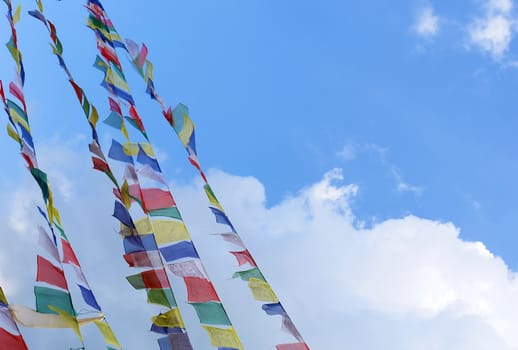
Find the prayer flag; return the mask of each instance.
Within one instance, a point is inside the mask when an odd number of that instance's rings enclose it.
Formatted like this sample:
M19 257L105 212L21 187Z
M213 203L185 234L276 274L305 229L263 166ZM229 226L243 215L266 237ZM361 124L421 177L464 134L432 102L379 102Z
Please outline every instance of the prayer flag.
M254 278L259 279L265 281L265 278L257 267L248 270L242 271L238 271L233 274L233 278L237 278L238 277L247 282L250 278Z
M246 248L240 237L235 233L220 233L222 234L217 234L219 235L226 241L233 244L237 245L243 248Z
M120 348L122 347L120 343L118 341L116 337L108 323L104 321L96 321L94 322L97 327L102 335L106 343L114 346Z
M180 221L166 220L153 220L152 223L154 230L156 241L156 243L160 246L168 243L181 241L184 240L190 240L191 238L184 223Z
M240 251L231 251L230 253L234 255L238 262L239 266L241 266L247 263L254 267L258 266L257 265L248 250L244 249L246 250Z
M132 229L135 229L135 227L131 217L127 209L119 201L115 201L113 217L117 218L121 223Z
M272 303L279 302L275 294L268 283L262 280L255 278L250 278L248 281L249 288L252 292L254 299L261 301L274 302Z
M222 224L228 225L234 233L235 231L235 230L229 219L224 212L219 209L213 207L209 207L209 208L213 213L215 216L216 222Z
M112 143L109 152L108 157L112 159L127 163L133 164L133 158L125 153L123 148L121 144L115 140L113 139L112 138Z
M59 314L51 309L52 306L56 307L71 315L76 315L71 301L70 294L67 292L55 289L47 288L48 287L35 286L34 291L36 298L36 311L43 313L48 313Z
M14 335L2 328L0 328L0 344L2 344L2 347L6 349L13 350L28 350L27 346L24 341L21 335Z
M192 261L187 261L175 263L172 263L168 265L169 270L176 276L181 277L193 277L208 278L199 260L190 260Z
M303 339L301 335L294 324L291 319L288 315L284 315L282 319L282 329L293 336L296 339L300 342L303 342Z
M264 304L262 305L262 309L269 315L280 315L282 316L287 315L287 314L280 302L278 303Z
M212 346L221 347L232 348L242 350L243 347L234 329L232 328L221 328L209 326L203 326L209 335Z
M68 241L62 238L61 240L62 244L63 256L63 263L74 264L72 265L80 266L80 264L72 248L72 247Z
M152 318L152 323L160 327L179 328L186 328L180 314L178 308L174 308L166 312Z
M155 304L164 306L170 308L177 306L176 301L170 287L167 289L147 289L147 302L151 304Z
M163 190L156 188L148 188L140 190L143 198L143 205L146 210L150 211L172 207L177 205L176 204L170 192L165 190Z
M158 161L154 158L150 156L144 151L140 145L139 146L139 150L137 158L137 162L141 163L139 164L147 165L155 171L161 174L161 170Z
M214 325L222 325L231 326L231 323L221 303L217 302L208 302L204 303L190 303L194 308L196 312L201 323L205 324Z
M37 272L36 281L40 282L44 282L49 284L67 290L67 283L64 275L64 271L55 266L49 261L38 255L37 258Z
M182 219L180 214L179 211L176 206L170 206L172 207L154 210L149 211L149 215L153 217L166 217L180 220Z
M193 350L193 349L188 336L186 333L178 333L176 334L170 334L166 337L158 339L160 350Z
M220 301L214 288L211 282L205 278L191 277L184 277L184 281L186 285L187 289L189 303L202 303L212 301Z
M54 260L57 264L60 261L59 254L58 250L54 243L51 239L46 231L43 227L39 226L38 225L39 235L39 244Z
M88 288L79 284L77 285L80 289L83 298L86 303L95 309L100 312L101 310L100 306L98 304L92 291Z
M158 251L145 251L141 252L137 252L126 254L123 256L129 266L134 267L158 267L162 265L162 263Z
M184 258L199 258L199 256L195 249L194 245L193 245L192 241L183 241L167 246L158 248L162 254L164 258L167 262L172 262L172 261Z
M124 237L123 242L124 248L126 253L131 253L141 251L155 251L158 249L153 235L138 235L136 236L130 236Z

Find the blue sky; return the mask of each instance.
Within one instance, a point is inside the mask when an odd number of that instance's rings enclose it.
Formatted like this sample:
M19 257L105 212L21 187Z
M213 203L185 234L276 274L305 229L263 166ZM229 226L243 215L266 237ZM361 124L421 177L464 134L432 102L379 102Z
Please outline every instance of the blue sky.
M303 254L306 240L318 231L296 236L295 231L305 232L295 214L289 211L291 199L311 202L313 190L323 183L327 189L347 187L334 210L349 212L347 232L378 234L394 220L401 224L401 232L406 232L408 214L417 218L418 236L427 237L428 225L450 222L461 232L455 243L460 247L479 240L493 257L501 257L509 269L505 272L518 271L517 245L518 184L516 83L518 76L518 58L516 53L517 13L511 0L446 1L358 2L328 1L319 2L227 1L147 1L104 4L121 35L148 44L159 91L170 104L186 103L197 126L198 153L205 167L213 169L222 186L243 182L246 190L227 199L237 216L243 215L259 226L238 204L254 203L273 221L268 227L281 232L270 237L273 247L252 236L256 228L242 220L244 238L271 269L274 281L286 295L296 298L274 267L286 250ZM76 178L89 169L86 147L86 124L48 46L47 35L34 19L23 16L19 28L19 43L24 55L27 73L26 91L36 143L48 152L48 164L56 166L56 182L70 184L60 194L64 205L79 208L90 199ZM347 336L352 339L357 333L357 349L380 348L367 334L390 323L393 334L388 338L394 349L412 348L411 336L403 329L412 328L431 349L433 344L452 349L474 348L460 333L457 339L443 332L449 323L457 326L456 308L400 309L397 302L370 294L368 282L357 290L347 283L337 292L355 296L345 299L365 306L360 317L348 305L341 315L323 314L355 327ZM91 66L95 57L95 42L85 23L86 12L79 1L46 2L46 14L56 22L71 71L95 104L107 114L103 91L98 87L101 77ZM157 107L146 97L136 74L127 74L151 138L162 155L165 174L186 198L186 208L196 207L189 199L195 174L185 160L184 152L163 123ZM3 162L9 166L1 175L0 190L10 199L28 183L14 145L5 137L1 138ZM505 337L504 316L495 320L468 313L474 320L462 320L466 334L487 324L510 349L518 347L516 340ZM364 271L368 281L376 281L376 273L366 268L368 259L380 257L367 247L357 261L367 261L345 277ZM6 50L0 51L0 75L5 82L13 77L15 71ZM302 320L310 345L317 349L331 346L321 336L314 334L311 322ZM31 231L12 224L14 206L7 208L5 218L15 232ZM103 178L91 175L89 186L108 190ZM57 158L63 152L70 156L77 168L72 169ZM106 213L101 230L112 232L115 225ZM330 183L323 175L336 168L342 169L343 179L334 172ZM454 234L452 227L440 226L437 236ZM336 258L353 248L337 244ZM334 245L330 238L342 239L331 234L323 237L322 245ZM102 126L106 144L115 133ZM8 41L8 24L4 21L0 34ZM428 251L418 246L408 260ZM106 194L102 207L110 207L110 193ZM28 1L22 3L26 11L35 7ZM435 246L439 262L442 245ZM312 314L296 311L301 319ZM452 287L459 296L466 290ZM323 195L327 201L340 199ZM228 196L215 188L220 197ZM298 266L286 263L286 269Z

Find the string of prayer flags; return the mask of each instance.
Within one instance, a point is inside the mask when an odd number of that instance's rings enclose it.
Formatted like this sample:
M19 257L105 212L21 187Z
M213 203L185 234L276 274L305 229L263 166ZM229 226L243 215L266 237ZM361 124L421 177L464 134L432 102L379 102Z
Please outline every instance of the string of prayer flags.
M103 54L101 42L105 45L110 45L109 35L103 35L102 31L110 28L108 32L116 32L104 9L98 0L94 1L90 0L86 3L91 17L95 17L95 21L89 19L89 24L96 35L100 55L97 59L96 65L102 66L105 72L102 86L106 89L113 99L122 100L129 104L129 116L134 120L131 124L141 132L148 142L150 142L144 130L144 126L139 116L132 98L121 66L116 64L117 60L112 57L107 57ZM139 188L138 194L130 188L130 193L140 205L143 211L151 217L160 217L183 222L180 213L177 208L170 190L166 184L159 182L156 188L142 188L139 183L139 175L137 170L135 183ZM195 247L190 239L177 242L169 242L158 245L159 250L166 263L174 263L178 260L194 260L202 264ZM137 156L137 162L160 175L161 171L158 160L140 146ZM216 346L239 349L243 348L232 326L220 325L221 328L212 327L223 332L230 332L236 336L224 338L222 343ZM193 285L188 285L190 277L184 277L188 290L191 290L191 297L193 292L200 293ZM218 302L223 310L223 306L217 296L210 298ZM206 278L201 278L204 282L209 283L213 290L212 282ZM160 323L154 326L161 327ZM168 191L170 196L165 195ZM145 56L144 52L140 53Z
M42 247L48 258L41 255L37 255L37 266L36 283L34 288L34 292L36 299L36 312L43 314L57 315L63 323L70 326L76 333L80 341L83 341L82 336L76 316L78 316L74 308L67 281L63 270L63 266L60 259L52 261L55 257L60 258L58 248L51 239L45 229L39 227L40 238L39 241L43 243Z
M2 288L0 288L0 344L2 344L2 347L11 350L29 350L12 315L8 307L8 303Z
M195 141L195 126L189 115L188 107L180 103L173 109L167 106L156 90L153 80L153 65L147 58L150 50L143 44L140 48L134 41L126 40L126 46L132 63L146 84L146 92L159 104L165 119L174 130L179 140L187 152L190 164L197 169L204 183L204 188L209 204L209 208L212 212L217 223L227 226L231 232L219 234L224 240L240 247L242 251L230 251L236 259L239 266L249 265L255 269L235 272L233 277L238 277L247 282L255 300L277 302L278 298L264 277L253 257L244 244L211 187L199 161ZM282 320L288 319L293 326L288 329L282 327L296 338L301 336L286 312Z
M18 19L20 11L19 5L13 16L11 0L4 0L8 9L7 17L11 28L11 39L8 46L17 66L17 74L16 81L9 84L9 92L15 100L7 100L1 81L0 85L0 93L9 121L8 134L18 136L12 138L20 144L21 156L26 162L29 171L40 188L46 207L46 214L39 208L40 213L45 217L52 234L52 240L43 238L44 248L48 253L49 259L39 254L37 260L37 273L34 291L36 299L36 311L34 316L27 312L22 313L28 317L28 323L33 323L34 318L39 318L39 322L51 326L60 326L67 325L75 331L81 343L82 337L77 317L69 291L62 264L70 264L76 272L77 285L86 304L92 306L100 319L104 319L99 306L79 264L79 262L61 225L60 214L54 204L53 196L47 175L43 170L38 168L35 146L32 138L23 89L25 78L25 72L23 68L22 54L18 48L15 24ZM54 47L54 51L62 53L62 46ZM60 232L59 240L55 237L54 228ZM46 230L40 229L40 235L46 234ZM63 255L61 256L58 249L58 241ZM41 1L37 0L38 7L42 8Z
M61 50L53 50L66 74L72 87L76 93L79 102L92 130L92 142L89 147L93 155L92 159L95 169L101 171L107 175L115 186L114 193L120 197L123 203L116 201L113 216L119 220L124 228L121 232L124 237L123 231L129 236L134 236L136 228L128 209L132 201L128 200L129 190L126 180L121 187L112 172L97 139L96 123L99 117L94 105L90 104L83 90L74 80L65 63ZM133 246L133 252L126 252L124 258L131 267L164 267L158 250L152 251L140 250L136 247L146 248L143 243L133 241L138 247ZM148 302L169 307L178 312L178 317L181 319L171 287L168 282L160 288L147 288ZM56 28L43 16L43 6L38 6L38 11L32 11L33 16L41 21L47 28L54 44L58 41ZM120 125L116 125L128 142L129 138L119 103L110 98L110 109L120 119ZM108 157L118 157L122 160L130 161L132 165L134 160L125 153L126 148L117 142ZM187 333L184 328L177 328L159 327L153 324L151 329L161 334L172 332L181 333L188 339ZM106 343L117 347L110 333L106 332L106 323L104 327L98 327L105 338ZM104 70L108 76L108 65L100 58L95 66ZM94 2L89 10L100 12L102 8ZM110 35L111 40L115 41L116 36ZM135 119L136 113L130 113ZM106 22L107 28L111 25ZM63 44L59 41L61 49Z

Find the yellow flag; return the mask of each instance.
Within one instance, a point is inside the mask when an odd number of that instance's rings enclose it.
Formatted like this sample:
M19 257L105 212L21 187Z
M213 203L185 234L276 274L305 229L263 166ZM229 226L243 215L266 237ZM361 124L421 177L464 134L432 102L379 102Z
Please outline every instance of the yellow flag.
M21 8L21 4L19 4L16 9L13 15L13 21L15 25L18 21L19 23L20 18Z
M95 127L98 121L99 117L99 115L95 107L96 106L91 105L91 113L88 119L91 124Z
M131 207L131 199L129 193L129 187L128 183L126 179L124 179L124 181L121 187L120 191L121 199L125 207L128 209Z
M72 328L78 337L81 342L83 342L83 338L80 329L78 321L76 318L70 315L66 312L58 308L49 305L48 308L53 311L57 313L61 317L63 321L64 321L71 326L69 327Z
M182 222L170 220L153 220L153 226L156 240L158 245L161 245L166 243L175 242L183 240L190 240L191 238L184 223Z
M9 136L19 143L22 141L16 132L11 125L12 124L8 124L7 127L7 132Z
M37 0L37 4L40 12L43 12L43 5L41 0Z
M234 329L235 328L221 328L209 326L202 326L208 333L210 338L211 344L216 347L231 348L242 350L243 347Z
M136 229L139 234L143 235L147 234L151 234L153 230L152 229L151 223L149 218L147 216L135 222Z
M122 348L111 328L107 322L105 321L95 321L94 323L98 328L100 332L103 336L106 343L115 346L115 347Z
M156 325L160 327L177 328L185 328L183 320L181 316L178 308L173 308L167 312L159 315L152 318L152 322Z
M22 125L26 130L30 131L30 127L26 120L24 118L20 113L20 112L24 113L23 112L22 110L18 110L10 107L9 109L9 113L12 119L18 124Z
M126 139L127 140L129 140L129 137L127 129L124 123L123 123L121 128L121 132L122 132Z
M265 301L275 303L279 301L275 294L268 283L262 280L255 278L250 278L248 282L249 287L252 292L254 299L261 301Z
M211 204L219 209L223 212L225 212L223 208L217 199L209 186L210 185L206 185L205 184L204 189L209 200Z
M194 125L192 121L186 113L183 117L184 117L184 125L182 129L179 133L178 135L184 147L187 147L188 144L192 133L193 133L194 129Z
M148 217L143 217L134 223L136 228L136 232L130 228L123 224L120 225L120 233L124 236L135 235L136 233L140 235L145 235L153 233L151 223Z
M1 287L0 288L0 302L1 302L6 305L8 304L7 300L3 291Z
M126 142L123 146L123 150L126 155L131 156L137 156L139 152L139 145L140 145L146 154L151 157L155 157L154 151L151 144L149 143L136 143Z
M145 72L146 83L149 79L153 80L153 65L150 61L146 61L146 74Z
M184 223L178 221L168 220L154 220L150 221L148 217L145 217L135 222L136 229L139 235L145 235L154 233L158 245L185 240L190 240L191 238Z

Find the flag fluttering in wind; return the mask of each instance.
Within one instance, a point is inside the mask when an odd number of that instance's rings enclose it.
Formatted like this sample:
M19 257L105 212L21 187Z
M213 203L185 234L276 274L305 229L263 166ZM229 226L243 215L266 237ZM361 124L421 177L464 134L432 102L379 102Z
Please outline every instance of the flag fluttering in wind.
M208 334L211 345L221 350L240 350L244 348L213 283L210 279L164 175L125 76L123 66L117 52L119 47L129 54L132 64L144 80L147 92L160 106L162 114L186 150L190 164L196 168L204 183L204 190L216 222L226 227L218 236L234 246L230 251L239 267L232 277L246 282L253 298L261 303L261 307L268 316L280 316L283 329L294 337L295 342L275 345L277 350L310 350L308 346L234 226L211 186L198 159L195 136L195 127L186 105L178 104L173 110L159 95L155 87L152 64L147 58L149 51L145 45L140 46L130 40L123 41L99 0L86 0L88 14L87 25L94 33L98 52L93 66L102 73L102 87L106 90L109 112L102 122L120 132L121 138L112 140L108 153L104 152L99 140L97 125L100 118L97 108L91 103L82 87L76 82L64 59L64 48L53 22L46 18L42 0L36 0L37 9L28 12L44 25L50 35L52 52L55 56L77 98L88 124L91 137L89 148L94 169L105 174L112 183L115 200L112 216L119 221L124 252L123 257L129 266L138 270L126 279L133 288L146 291L148 303L156 305L162 310L151 318L151 331L160 334L158 345L161 350L192 350L191 342L172 287L174 279L181 280L185 286L188 304L193 308L201 326ZM8 118L7 133L19 146L21 155L30 173L41 192L44 206L38 209L46 223L46 227L39 227L41 252L37 256L37 271L35 288L36 306L35 310L19 305L8 306L0 288L0 343L12 344L12 349L27 349L16 323L30 327L72 328L84 347L81 326L94 323L105 341L108 350L116 350L122 348L106 319L61 223L60 213L56 207L48 175L39 165L24 94L25 72L15 26L21 17L20 5L13 11L11 0L3 0L8 8L7 17L11 30L11 37L6 46L16 64L16 77L5 92L0 80L0 95ZM76 286L92 317L79 317L69 286ZM124 168L121 181L114 173L113 168ZM65 274L65 265L75 273L73 278ZM133 134L140 140L135 142Z
M83 340L78 316L75 310L63 268L63 263L71 266L75 272L76 278L75 283L79 289L84 302L91 308L91 312L98 316L87 319L110 328L91 289L70 242L62 226L59 212L54 203L52 188L46 172L38 167L36 151L31 132L28 113L23 90L25 78L25 72L23 66L22 54L18 47L18 40L15 26L20 17L21 8L19 5L14 12L10 0L4 0L7 6L7 16L11 29L11 37L7 45L17 68L16 80L9 83L9 93L13 96L12 100L7 97L0 80L0 93L8 119L7 131L9 136L19 144L21 157L25 160L28 169L41 191L46 210L38 208L40 213L45 219L50 231L50 236L45 229L40 228L40 243L48 257L37 255L37 268L36 285L34 289L36 300L36 311L24 308L13 309L15 317L20 323L30 327L73 328L82 344ZM37 1L38 7L42 8L41 1Z

